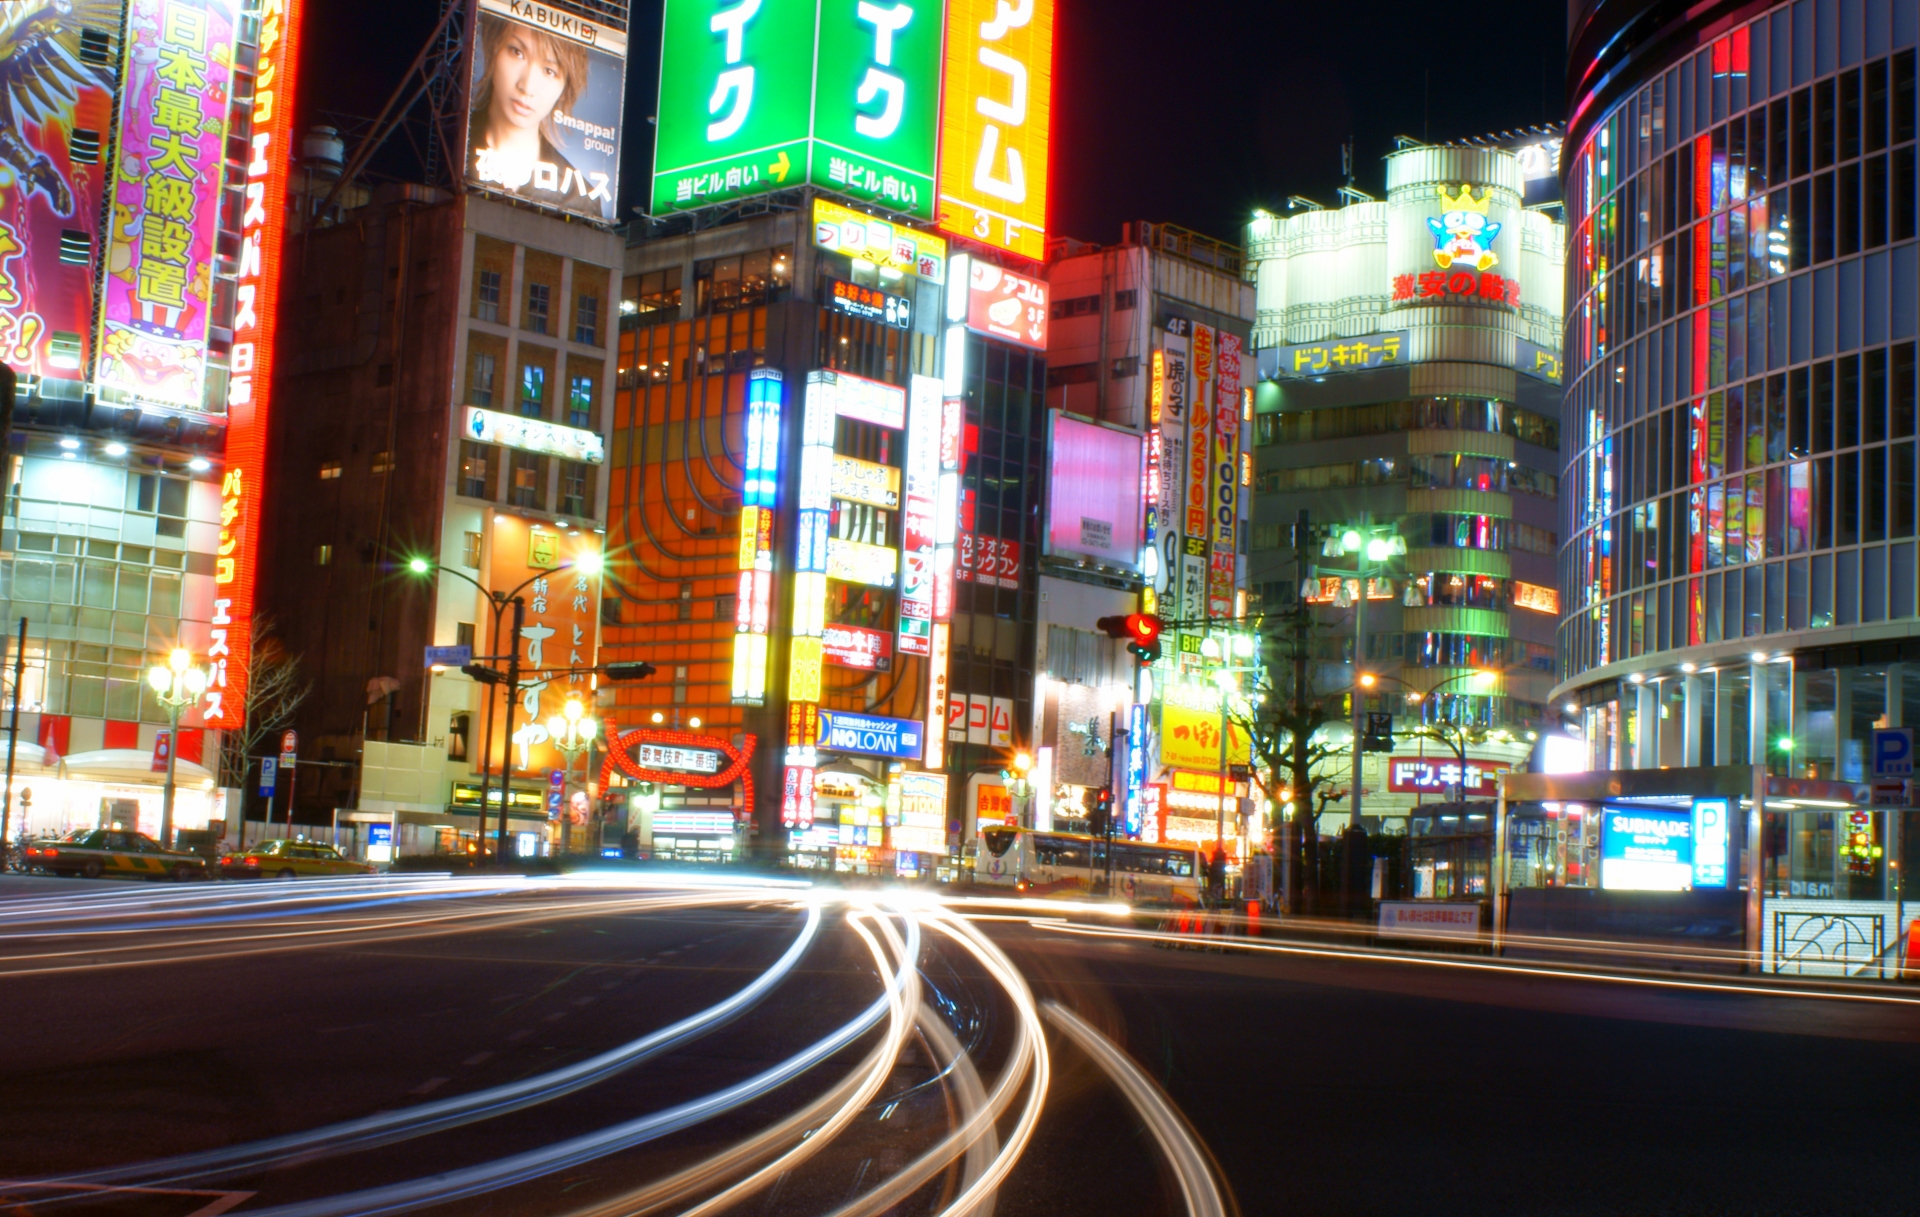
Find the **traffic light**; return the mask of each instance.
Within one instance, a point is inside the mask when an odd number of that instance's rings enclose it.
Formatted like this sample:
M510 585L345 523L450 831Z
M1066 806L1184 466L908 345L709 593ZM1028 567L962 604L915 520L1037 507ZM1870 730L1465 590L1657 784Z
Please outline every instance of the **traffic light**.
M1092 834L1098 838L1108 835L1112 822L1112 791L1104 787L1095 791L1095 800L1090 819Z
M1108 616L1096 621L1096 628L1110 637L1126 641L1128 651L1143 664L1152 664L1161 658L1160 636L1162 625L1161 619L1152 614L1136 613L1123 616Z
M461 666L461 671L476 681L487 684L500 684L506 682L506 674L483 664L475 662L471 662Z
M654 674L656 670L654 665L644 662L617 662L604 665L603 670L610 681L627 681L644 679Z

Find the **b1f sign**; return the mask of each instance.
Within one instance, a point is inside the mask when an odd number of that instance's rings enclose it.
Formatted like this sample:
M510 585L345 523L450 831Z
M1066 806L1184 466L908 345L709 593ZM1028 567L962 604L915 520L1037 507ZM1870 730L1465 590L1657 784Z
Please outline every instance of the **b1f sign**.
M1914 736L1913 728L1878 728L1873 732L1872 778L1907 778L1913 775Z

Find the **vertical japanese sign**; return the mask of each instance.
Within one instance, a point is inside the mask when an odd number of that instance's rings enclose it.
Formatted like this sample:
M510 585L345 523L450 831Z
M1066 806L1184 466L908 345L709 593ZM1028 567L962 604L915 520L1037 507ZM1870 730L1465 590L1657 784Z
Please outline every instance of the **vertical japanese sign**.
M763 704L765 696L772 599L774 526L778 501L784 386L780 371L761 367L750 374L747 393L748 407L738 559L739 579L736 601L736 631L733 654L731 699L738 703Z
M551 744L545 725L549 717L560 712L570 694L591 706L591 683L585 671L596 663L599 587L600 536L590 533L574 536L512 518L494 524L488 587L503 593L525 585L517 594L526 602L520 644L521 681L517 690L512 755L515 772L534 773L564 767L564 758ZM504 705L496 701L495 723L504 731ZM512 645L504 635L499 645Z
M1192 622L1206 618L1209 582L1208 542L1212 497L1212 427L1215 410L1215 329L1197 324L1192 327L1190 367L1190 392L1182 514L1183 550L1180 585L1180 618Z
M824 643L834 433L838 392L837 380L832 372L809 373L803 402L793 606L788 673L789 723L782 816L785 825L805 829L812 826L818 707L823 697Z
M668 0L665 9L651 213L691 209L805 183L922 219L933 219L942 32L940 0L820 0L816 5L773 0Z
M656 215L718 203L749 194L803 183L807 168L815 14L814 5L750 0L667 0L664 6L651 213Z
M932 219L941 62L941 0L820 0L809 180L817 186L922 219Z
M107 168L100 159L112 122L112 75L104 54L90 58L83 47L83 28L104 35L120 27L121 0L77 0L60 6L1 6L0 78L15 83L0 91L0 128L9 129L16 142L9 149L12 172L0 179L0 359L25 375L81 380L90 364L94 267L98 265L102 204Z
M1160 423L1161 447L1159 495L1155 512L1159 565L1154 590L1166 609L1163 615L1175 619L1182 618L1180 587L1185 549L1183 540L1189 388L1189 323L1183 318L1170 318L1163 338Z
M926 655L930 654L934 603L936 531L936 502L939 488L943 385L938 378L916 375L910 381L903 503L903 546L899 602L898 649L902 655Z
M979 240L1038 262L1045 259L1047 215L1054 0L949 0L939 182L938 225L945 231Z
M110 197L112 217L102 295L97 382L157 405L204 410L205 361L234 44L235 0L131 0L123 59L118 155Z
M258 524L262 501L288 179L290 168L301 0L262 0L256 72L242 196L240 257L237 264L227 407L229 417L209 653L215 671L202 709L205 726L232 730L244 725L257 566L261 539Z
M1215 381L1215 408L1212 432L1212 459L1209 470L1210 520L1210 560L1208 582L1208 615L1214 618L1233 617L1238 543L1238 449L1241 427L1241 338L1221 329L1216 336Z

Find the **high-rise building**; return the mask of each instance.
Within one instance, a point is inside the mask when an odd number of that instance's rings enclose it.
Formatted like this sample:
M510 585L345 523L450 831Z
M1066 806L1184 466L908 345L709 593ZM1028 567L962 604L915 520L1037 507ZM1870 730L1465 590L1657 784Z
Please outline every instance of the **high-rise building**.
M1916 58L1920 11L1912 4L1801 3L1577 6L1570 45L1571 115L1564 161L1570 233L1561 566L1560 703L1583 731L1593 769L1763 765L1810 802L1773 804L1745 877L1784 909L1832 909L1831 899L1894 900L1904 854L1899 814L1874 810L1864 783L1875 776L1874 731L1920 722L1920 602L1915 337L1920 324L1920 265L1916 261ZM1896 807L1909 801L1902 787L1883 794Z
M163 766L156 761L170 715L146 679L149 667L184 647L210 682L181 712L172 825L202 845L231 818L244 763L221 750L243 738L250 688L262 470L301 5L297 0L83 0L5 5L0 20L0 354L15 375L0 552L0 615L6 620L8 703L20 712L8 832L115 826L162 836Z
M1050 0L1008 9L987 3L711 7L672 0L666 5L650 218L636 223L624 263L604 625L607 658L654 665L652 680L611 691L605 708L615 732L609 804L623 810L631 845L659 856L733 857L746 850L811 866L884 874L955 874L966 828L950 809L975 772L1011 764L1033 664L1034 529L1042 490L1044 344L1008 337L1045 322L1045 284L1029 272L1045 250L1052 21ZM967 510L1001 547L986 555L961 523ZM965 726L973 695L986 698L979 740Z
M1130 223L1114 246L1056 240L1047 271L1052 294L1046 401L1050 444L1045 516L1040 529L1038 687L1034 699L1036 826L1081 830L1091 827L1098 790L1111 788L1118 837L1224 847L1237 858L1262 841L1262 827L1242 814L1248 775L1232 780L1231 769L1248 763L1246 742L1222 711L1221 671L1253 667L1232 641L1246 636L1246 440L1251 424L1253 288L1244 275L1242 248L1168 224ZM1159 659L1142 671L1139 657L1095 623L1138 612L1163 622ZM1252 690L1252 672L1231 673L1242 693Z
M1257 291L1251 588L1269 613L1307 597L1316 607L1313 680L1318 693L1353 692L1356 672L1373 678L1363 708L1401 736L1391 750L1364 756L1360 813L1368 827L1404 832L1422 803L1492 797L1495 772L1523 761L1545 713L1554 670L1557 579L1562 228L1552 211L1557 132L1548 128L1432 147L1408 140L1386 159L1386 198L1347 189L1337 209L1296 202L1286 215L1260 214L1249 226L1247 255ZM1295 561L1293 526L1304 517L1313 531L1305 570ZM1348 822L1351 800L1322 814L1323 833Z
M563 749L548 725L576 701L580 719L595 722L606 482L622 240L612 229L627 6L600 2L544 24L487 0L437 69L468 81L452 119L434 127L440 175L432 182L378 184L344 179L340 143L325 129L309 136L298 182L297 232L286 245L286 326L279 357L263 601L287 650L301 657L315 689L295 716L301 765L281 780L280 808L296 801L295 821L328 823L341 807L356 851L374 842L363 822L386 823L388 851L470 854L482 827L517 854L601 847L593 800L599 751ZM501 112L495 65L532 57L548 63L560 85L535 123ZM502 684L517 656L519 685Z

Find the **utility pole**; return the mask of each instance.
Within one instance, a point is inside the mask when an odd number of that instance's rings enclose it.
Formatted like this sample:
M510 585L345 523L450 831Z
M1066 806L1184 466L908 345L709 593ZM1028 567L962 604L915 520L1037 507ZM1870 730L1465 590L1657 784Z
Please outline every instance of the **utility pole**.
M1293 617L1293 706L1296 728L1292 734L1292 782L1295 810L1289 822L1294 835L1317 831L1307 778L1309 739L1302 727L1309 721L1309 647L1311 632L1311 615L1305 596L1300 596ZM1296 577L1304 584L1310 573L1311 530L1309 512L1301 508L1293 532ZM1293 864L1304 850L1304 841L1288 840L1282 893L1289 913L1295 912Z
M28 621L24 616L20 619L14 669L13 700L9 723L4 796L0 800L0 858L4 858L11 839L10 831L12 794L18 735L20 704L23 692L24 651Z
M513 727L516 707L515 700L519 695L522 629L524 624L525 600L517 593L512 599L512 620L506 684L507 700L504 727L504 743L502 795L496 844L496 865L503 870L510 865L507 850L508 819L511 789L511 769L513 761ZM481 810L484 826L484 801Z

